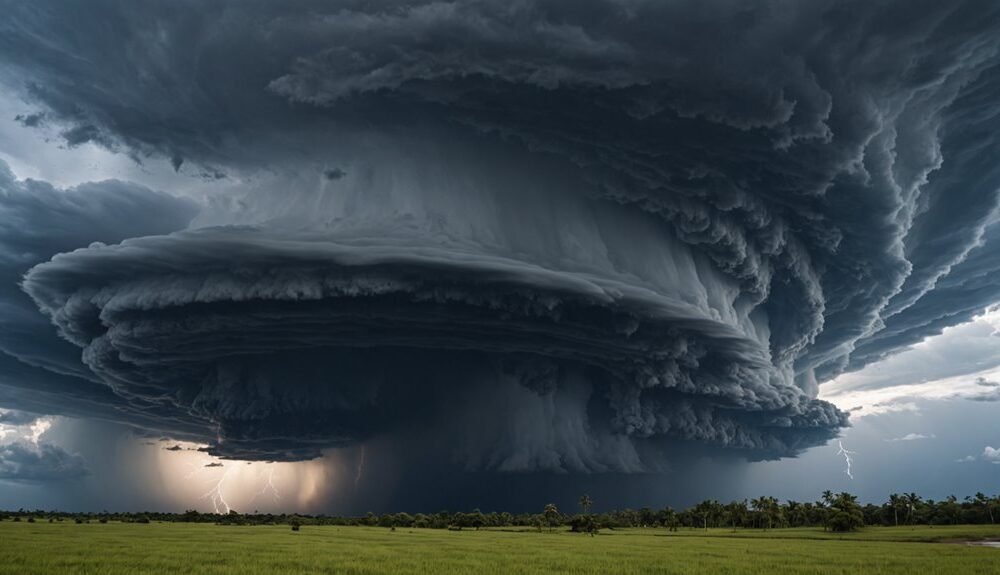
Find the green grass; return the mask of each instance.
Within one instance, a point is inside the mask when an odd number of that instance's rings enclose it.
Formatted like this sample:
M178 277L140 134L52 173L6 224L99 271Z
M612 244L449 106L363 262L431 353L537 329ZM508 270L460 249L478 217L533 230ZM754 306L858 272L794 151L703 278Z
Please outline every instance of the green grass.
M1000 574L1000 549L931 542L939 539L1000 538L1000 527L983 526L872 528L842 537L815 528L759 531L697 530L619 530L592 537L562 531L542 533L510 530L454 531L433 530L303 526L297 534L285 526L229 527L199 524L131 524L17 523L0 521L0 574L24 575L69 573L111 575L145 573L183 574L332 573L342 574L420 573L437 574L527 573L800 574Z

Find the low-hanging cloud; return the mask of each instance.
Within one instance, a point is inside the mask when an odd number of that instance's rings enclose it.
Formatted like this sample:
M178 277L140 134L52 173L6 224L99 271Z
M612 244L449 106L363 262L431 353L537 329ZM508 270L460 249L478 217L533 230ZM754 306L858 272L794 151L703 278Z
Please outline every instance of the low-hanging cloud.
M0 480L24 482L58 481L76 479L88 475L89 471L82 457L69 453L58 447L47 443L35 444L17 442L8 444L0 444Z
M998 8L977 3L846 3L577 1L492 2L182 3L167 9L152 3L105 0L84 8L68 2L8 3L0 30L0 80L18 91L70 146L90 142L142 158L153 157L250 182L243 192L208 198L196 220L190 204L116 182L68 193L107 215L98 198L142 198L146 203L111 238L85 237L98 220L88 221L72 242L25 251L17 234L0 235L0 250L17 254L24 293L9 321L44 344L2 343L19 364L52 374L45 399L70 410L64 377L87 382L88 404L141 427L208 443L219 456L249 459L305 459L332 448L431 426L442 433L433 439L469 470L638 472L660 469L662 446L680 444L759 457L789 456L834 437L848 416L816 395L820 383L968 319L999 298L997 126ZM42 230L49 212L38 212L20 227ZM7 187L43 186L5 179ZM915 14L901 24L898 9Z

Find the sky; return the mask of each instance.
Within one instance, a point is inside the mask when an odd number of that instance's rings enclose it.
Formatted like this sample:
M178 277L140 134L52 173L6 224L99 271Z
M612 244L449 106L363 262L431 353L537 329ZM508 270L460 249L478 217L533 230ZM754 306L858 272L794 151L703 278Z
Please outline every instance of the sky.
M1000 97L1000 7L984 2L542 0L496 1L126 1L0 1L0 358L0 507L80 510L273 511L350 514L448 509L535 510L551 500L568 509L586 492L597 510L773 496L814 501L823 490L846 490L876 502L903 491L935 498L1000 490Z

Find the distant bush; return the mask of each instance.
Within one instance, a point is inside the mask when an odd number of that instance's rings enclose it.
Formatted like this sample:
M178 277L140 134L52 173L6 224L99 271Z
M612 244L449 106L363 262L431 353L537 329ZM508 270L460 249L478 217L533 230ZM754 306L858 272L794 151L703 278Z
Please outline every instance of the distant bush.
M33 523L35 522L35 518L33 516L29 516L27 520L28 523Z
M586 533L592 536L596 534L599 530L598 524L595 518L589 514L579 515L572 518L570 522L572 532L582 533Z
M108 518L103 516L99 519L100 524L104 524L108 523Z
M302 523L298 517L292 516L294 517L289 518L288 523L290 526L292 531L299 531Z
M138 515L134 520L135 523L147 524L151 522L148 516L144 515Z
M84 522L84 520L82 518L78 517L76 518L75 519L75 523L78 524L83 524Z
M21 517L19 516L14 516L13 521L15 522L19 522L21 521Z

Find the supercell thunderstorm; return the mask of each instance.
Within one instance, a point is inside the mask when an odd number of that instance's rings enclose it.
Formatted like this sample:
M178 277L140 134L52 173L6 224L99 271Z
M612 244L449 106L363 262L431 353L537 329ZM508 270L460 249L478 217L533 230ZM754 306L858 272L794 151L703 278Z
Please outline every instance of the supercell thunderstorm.
M23 99L68 146L91 142L140 160L167 157L178 171L218 182L218 190L190 200L123 182L98 182L63 191L0 171L0 322L9 336L0 337L0 400L10 407L120 421L152 433L205 442L218 456L252 460L298 460L318 457L323 450L434 428L432 446L468 471L646 472L660 470L675 446L754 458L787 457L828 441L849 423L846 414L816 397L820 384L970 317L999 298L997 233L1000 60L999 7L990 2L924 3L899 20L895 2L661 2L634 0L506 2L96 2L85 10L74 2L0 2L0 80Z

